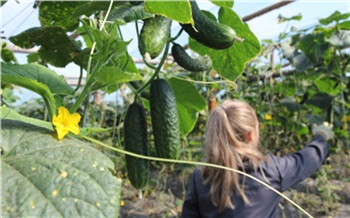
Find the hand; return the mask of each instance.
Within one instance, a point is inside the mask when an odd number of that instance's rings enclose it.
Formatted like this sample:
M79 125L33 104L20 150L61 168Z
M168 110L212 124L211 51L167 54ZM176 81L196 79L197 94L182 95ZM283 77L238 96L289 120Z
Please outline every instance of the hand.
M323 124L316 126L318 125L313 125L312 130L313 135L320 134L322 134L326 139L327 140L332 139L334 136L334 132L332 131L333 125L328 123L329 122L324 122Z

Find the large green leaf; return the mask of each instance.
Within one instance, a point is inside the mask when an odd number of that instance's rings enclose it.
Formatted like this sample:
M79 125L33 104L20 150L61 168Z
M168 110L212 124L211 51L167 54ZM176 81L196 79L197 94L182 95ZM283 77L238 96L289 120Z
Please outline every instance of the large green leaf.
M213 63L213 69L219 74L225 78L232 81L242 74L246 63L256 56L260 51L260 44L258 40L255 35L251 31L246 23L243 23L239 16L235 12L228 8L220 8L219 13L219 22L225 24L231 27L236 31L238 36L245 40L242 42L235 42L233 46L229 47L228 49L220 50L211 49L197 42L191 38L189 38L189 47L196 52L203 56L207 54L209 55Z
M301 53L294 54L296 55L292 57L292 61L291 61L295 67L296 71L298 72L302 72L308 69L309 69L313 68L315 64L311 62L303 52L299 52Z
M295 20L300 21L302 18L302 14L298 13L300 14L289 17L286 17L280 14L278 17L278 23L281 23L290 21Z
M27 64L19 65L21 64L11 64L1 63L2 72L1 79L4 75L7 79L9 77L18 78L19 80L23 79L27 79L34 80L45 85L50 89L51 93L60 94L72 94L74 90L67 83L63 76L59 76L53 71L48 68L41 65L35 63ZM33 87L28 89L33 90Z
M350 13L347 13L343 14L338 11L335 11L333 14L326 18L320 19L319 22L324 25L327 25L335 21L335 22L339 22L341 20L348 19L346 18L350 17Z
M1 55L1 59L5 62L9 62L14 61L12 62L17 62L17 61L12 51L8 49L7 48L7 44L5 43L1 43L0 50Z
M1 76L1 81L9 83L26 88L40 95L43 99L51 117L55 114L56 114L56 102L54 97L48 86L34 79L28 78L9 73L2 73ZM1 63L2 69L3 67L8 65ZM12 71L7 71L10 72Z
M341 49L346 48L350 46L350 31L348 30L341 30L331 35L327 41L329 42L336 47Z
M127 74L124 76L128 76L131 80L128 81L133 81L137 79L135 78L141 78L142 80L142 76L141 76L139 71L132 58L129 54L125 53L125 54L121 56L118 60L119 66L123 67L123 74ZM105 89L108 93L112 93L116 91L117 90L117 86L115 85L108 85L106 89Z
M117 61L120 56L124 55L127 51L127 46L132 41L123 41L118 33L118 29L115 24L106 24L105 27L106 31L101 31L98 29L92 27L84 21L84 25L88 33L91 38L96 44L96 48L97 52L96 52L91 56L98 60L102 63L107 64L111 60Z
M56 140L54 132L17 121L2 120L2 128L1 133L3 154L1 158L2 194L2 212L1 217L118 217L119 213L119 200L121 184L120 180L113 176L110 170L114 170L114 164L110 159L100 152L89 145L76 139L69 138L65 138L61 141Z
M198 118L198 112L206 108L206 102L204 98L200 94L193 84L190 82L174 78L168 80L174 92L176 98L176 102L179 115L180 130L181 134L185 136L191 132Z
M41 3L40 1L39 12L39 19L42 26L59 26L63 28L67 31L72 31L76 28L77 28L79 24L79 20L78 19L72 20L70 18L71 14L73 13L74 9L84 3L85 2L71 1L42 1Z
M350 30L350 21L345 21L343 22L338 24L338 28L344 30Z
M105 66L96 74L95 78L97 83L96 84L92 89L95 90L95 89L99 89L106 86L115 84L138 80L142 80L144 78L138 73L130 73L122 70L121 68L113 66Z
M314 34L310 34L306 35L299 41L298 46L299 49L304 52L308 59L314 63L318 63L320 59L323 55L329 48L329 43L325 41L324 34L320 32L321 33Z
M301 109L301 105L293 98L291 97L288 97L284 98L280 100L280 104L284 106L289 110L291 115L295 113L293 112L299 111Z
M210 0L211 2L220 7L223 7L232 8L234 4L234 0L224 0L226 1L218 0Z
M54 130L52 124L48 122L41 120L25 116L22 115L13 109L6 107L6 105L4 105L0 107L0 115L1 119L3 119L19 121L33 125L40 127L45 128L49 130Z
M309 134L309 130L308 126L304 123L300 123L302 124L297 125L296 130L297 134L300 135L305 135Z
M181 23L191 23L193 24L194 22L192 18L191 7L189 1L189 0L164 1L158 0L145 0L144 3L145 11L155 14L158 14L169 18L175 21L177 21Z
M320 93L322 92L314 94L311 98L306 100L305 103L308 104L313 105L323 110L327 110L328 108L332 106L332 102L333 98L332 96L326 93Z
M19 47L26 48L31 48L35 46L41 46L39 50L40 55L42 60L54 66L59 67L65 67L68 63L72 62L73 58L80 50L79 46L68 36L63 28L55 26L56 27L37 27L31 28L15 36L9 38L9 40Z
M79 6L75 8L74 9L70 16L70 19L74 19L78 18L83 15L87 16L88 17L93 14L99 11L104 11L108 9L110 4L110 2L108 1L93 1ZM120 4L120 2L118 1L116 1L112 4Z
M149 13L144 10L144 6L142 5L134 5L136 6L130 5L122 5L118 7L115 7L112 9L108 18L108 20L112 20L112 21L116 19L121 21L127 23L132 21L144 19L155 16L151 13Z
M1 0L0 3L0 7L1 7L9 0Z
M314 82L319 92L331 94L329 95L336 95L340 93L342 89L346 88L344 84L342 88L341 85L338 81L332 80L332 79L328 77L325 77L321 79L318 79L315 81Z

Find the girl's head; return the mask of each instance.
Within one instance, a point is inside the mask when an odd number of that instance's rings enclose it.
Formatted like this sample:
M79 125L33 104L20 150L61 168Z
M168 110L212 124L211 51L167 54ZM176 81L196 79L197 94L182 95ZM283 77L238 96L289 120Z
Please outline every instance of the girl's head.
M258 130L259 123L254 109L248 104L239 100L226 100L220 105L213 109L212 110L208 119L206 129L206 141L207 149L212 150L214 153L232 150L242 155L249 154L251 150L256 150L259 140L259 128ZM213 145L222 146L224 147L217 147ZM223 142L221 143L213 143L211 142Z
M265 160L265 156L261 154L258 149L259 139L259 123L254 109L248 104L242 101L236 100L225 100L221 105L211 110L206 126L205 153L205 162L224 166L245 171L246 167L252 168L256 170L260 165L261 161ZM218 169L211 167L203 167L202 170L205 182L211 185L211 194L213 203L222 210L226 207L233 207L229 194L234 190L237 194L241 195L245 202L249 202L245 195L241 184L239 184L239 178L236 172L226 170Z

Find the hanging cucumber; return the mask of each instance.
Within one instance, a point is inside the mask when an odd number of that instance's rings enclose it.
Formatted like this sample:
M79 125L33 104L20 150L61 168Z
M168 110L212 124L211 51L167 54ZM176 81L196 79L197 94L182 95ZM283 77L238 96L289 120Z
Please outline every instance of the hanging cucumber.
M163 79L155 79L151 82L150 93L150 100L151 118L153 130L154 139L155 147L158 156L162 158L166 158L177 159L179 156L181 144L178 113L176 105L176 101L175 96L172 89L167 80Z
M155 15L155 17L148 18L144 20L144 24L141 30L138 46L141 54L143 57L148 52L152 60L158 56L159 56L170 35L171 26L172 20L163 16Z
M176 43L173 43L172 50L172 54L174 58L174 59L178 65L187 70L194 72L207 71L212 69L212 64L211 60L209 56L200 57L196 59L191 58L187 53L182 46Z
M132 103L128 108L125 118L124 122L125 142L125 150L131 152L146 156L148 156L148 148L147 127L145 111L141 103ZM133 156L126 155L125 159L126 161L126 166L128 174L128 178L130 182L134 187L138 189L142 189L148 182L150 175L150 168L149 161L145 159L133 157Z
M217 49L217 50L221 49L225 49L233 45L237 38L236 31L227 25L218 23L208 17L204 14L202 12L195 1L190 1L191 6L192 10L192 15L194 22L195 30L192 26L192 24L180 24L185 31L187 32L190 37L194 39L198 42L210 48Z

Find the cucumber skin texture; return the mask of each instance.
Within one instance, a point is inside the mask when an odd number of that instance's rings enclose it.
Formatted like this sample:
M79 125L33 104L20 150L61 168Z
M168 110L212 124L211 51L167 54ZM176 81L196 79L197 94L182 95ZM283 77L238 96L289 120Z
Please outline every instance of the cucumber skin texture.
M178 65L187 70L194 72L207 71L212 69L212 63L209 57L206 58L196 59L191 58L183 48L183 47L176 43L173 43L172 50L172 54L174 59L177 63Z
M150 99L151 119L153 130L155 148L157 153L159 157L164 158L176 159L179 157L181 146L181 142L179 126L179 122L178 113L176 105L176 99L172 89L169 83L164 79L155 79L151 82L150 93Z
M141 54L143 57L147 52L149 53L151 58L153 59L160 55L160 54L170 35L171 27L172 20L163 16L157 15L154 17L145 19L144 24L141 30L138 46Z
M190 1L195 28L195 30L192 26L192 24L180 24L185 31L187 32L190 37L194 39L198 42L210 48L216 49L218 50L227 48L233 45L236 40L237 35L234 29L233 29L227 25L222 24L218 23L213 20L209 18L204 14L203 14L195 1Z
M124 121L124 132L125 150L131 152L136 153L142 155L148 156L148 148L147 127L146 116L144 108L141 103L132 103L128 108ZM137 189L142 189L148 182L150 175L150 165L148 160L127 155L125 157L127 171L128 173L128 178L131 184Z

